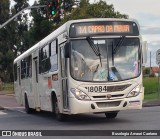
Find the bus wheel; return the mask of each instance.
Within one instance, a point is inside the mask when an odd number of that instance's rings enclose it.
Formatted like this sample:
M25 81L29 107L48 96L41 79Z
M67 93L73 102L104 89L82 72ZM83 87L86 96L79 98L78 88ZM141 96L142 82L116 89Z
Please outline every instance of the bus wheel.
M27 95L25 93L25 110L27 114L29 114L33 111L31 110L33 109L29 108L28 98L27 100Z
M64 114L60 113L58 105L58 103L57 99L55 99L54 104L54 112L58 121L63 121L64 119Z
M112 111L114 112L106 112L105 114L106 118L111 119L117 118L116 117L118 113L117 111Z

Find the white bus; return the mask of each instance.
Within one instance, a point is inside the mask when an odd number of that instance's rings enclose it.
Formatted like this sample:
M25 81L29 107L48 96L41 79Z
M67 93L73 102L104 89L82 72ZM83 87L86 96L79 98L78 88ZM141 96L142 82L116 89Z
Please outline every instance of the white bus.
M136 20L130 19L113 19L99 18L97 19L85 19L68 21L63 25L15 59L14 62L14 81L15 95L18 102L25 107L26 112L29 113L33 110L39 111L42 110L54 112L58 120L62 120L66 114L70 115L74 114L89 113L104 113L107 118L115 118L120 110L135 109L141 109L144 96L144 89L142 83L142 65L145 58L142 51L146 52L146 47L142 42L139 26Z

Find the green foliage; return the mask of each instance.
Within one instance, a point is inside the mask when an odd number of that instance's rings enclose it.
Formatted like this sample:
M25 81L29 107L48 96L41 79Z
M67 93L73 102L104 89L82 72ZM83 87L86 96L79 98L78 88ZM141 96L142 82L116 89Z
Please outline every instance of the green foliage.
M6 25L3 29L0 30L0 53L1 51L0 58L0 70L1 68L0 77L3 81L8 82L13 81L13 61L15 57L16 57L18 52L24 52L26 47L22 47L22 44L24 44L24 32L28 30L27 20L27 16L24 12L23 14L19 16L14 20L10 23ZM14 8L11 9L11 14L10 12L9 5L10 7L9 0L1 0L0 3L0 24L2 24L8 20L11 17L17 13L21 10L28 6L27 0L23 0L19 1L20 0L14 0L16 3L14 7Z
M29 48L41 40L45 37L50 33L51 33L53 26L51 20L50 22L46 16L46 10L45 8L41 8L39 9L32 9L31 11L31 15L33 18L33 23L31 23L29 31L26 32L24 36L25 40L25 45L29 46L27 47ZM45 1L43 0L39 0L39 1L34 3L34 5L44 5L45 3Z
M11 58L13 61L13 57L10 57L10 54L13 53L9 50L11 49L10 42L10 36L8 34L9 28L7 27L0 29L0 77L2 80L6 80L9 79L9 78L11 74L12 70L10 67L9 72L7 72L8 66L9 68L11 64L12 66L12 63ZM0 24L3 24L7 19L8 21L9 15L9 2L10 4L9 0L1 0L0 3ZM6 54L10 53L9 54L9 55Z
M153 93L151 94L145 94L144 99L145 100L155 100L160 99L160 96L159 98L157 93Z
M145 75L149 75L150 73L150 68L145 68L143 71L144 76Z
M147 78L143 78L144 93L144 99L146 100L157 99L158 93L158 78L154 77L145 77Z
M27 14L25 13L21 14L17 17L17 21L16 19L14 26L15 24L14 29L15 33L13 34L17 35L15 37L16 42L15 44L17 47L17 51L15 52L19 52L22 53L28 49L27 45L26 47L25 44L24 35L27 30L28 32L28 23ZM30 0L24 0L18 1L20 0L14 0L16 3L13 9L12 10L12 14L16 14L17 13L23 9L29 6L28 1ZM22 46L23 43L23 48Z
M3 83L1 84L0 82L0 91L4 90L3 91L3 93L7 93L8 94L13 93L14 89L14 87L13 83Z
M65 9L66 12L71 12L72 8L72 6L74 3L74 1L72 0L65 0ZM62 4L64 9L64 5L63 6L64 3ZM61 0L61 1L62 1L63 0Z
M9 7L10 3L9 0L0 0L0 24L4 23L9 17Z
M26 45L28 45L30 47L34 45L34 44L38 42L49 34L52 30L52 23L47 20L48 19L44 19L38 22L39 23L34 23L36 24L32 27L31 27L29 31L25 33L25 41Z
M112 4L110 5L108 4L104 1L100 1L96 3L92 4L90 4L88 0L81 0L80 7L77 8L71 11L71 13L67 15L66 13L64 20L62 20L62 24L63 23L69 20L79 19L92 18L128 18L128 16L124 14L120 14L119 12L115 11L113 6Z
M151 77L148 78L149 77L147 77L145 78L143 78L143 84L145 88L145 94L148 94L157 93L158 89L158 78L154 77L155 78Z
M17 3L16 4L14 7L16 11L16 13L17 13L23 9L24 8L30 5L28 4L29 0L13 0Z

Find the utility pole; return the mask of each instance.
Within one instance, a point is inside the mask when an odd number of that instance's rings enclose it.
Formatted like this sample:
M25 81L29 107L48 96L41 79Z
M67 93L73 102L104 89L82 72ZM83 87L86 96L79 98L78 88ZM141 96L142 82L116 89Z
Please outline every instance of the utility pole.
M151 73L151 50L150 52L150 75Z
M23 13L22 12L28 9L38 8L42 8L47 6L45 5L39 5L37 6L29 6L23 9L11 18L1 25L0 26L0 30L2 28L10 22L19 15Z
M159 67L158 80L158 99L160 95L160 49L158 49L156 53L156 62Z

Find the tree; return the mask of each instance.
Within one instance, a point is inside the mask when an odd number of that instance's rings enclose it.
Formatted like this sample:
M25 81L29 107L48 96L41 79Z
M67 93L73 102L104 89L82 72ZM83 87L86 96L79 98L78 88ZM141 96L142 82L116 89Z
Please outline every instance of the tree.
M149 75L150 73L150 69L151 68L148 67L144 68L143 73L145 75Z
M115 10L112 4L110 5L108 4L104 1L100 0L99 2L91 4L90 5L89 0L81 0L80 5L78 8L72 10L70 14L67 17L66 15L63 21L62 21L63 23L69 20L77 19L94 18L127 18L129 17L125 14L120 14L120 12L116 11Z
M10 46L8 34L8 29L7 27L0 29L0 77L3 81L9 79L9 78L11 74L11 72L8 73L7 71L9 68L10 63L9 59L8 61L9 57L7 54L9 52L10 48ZM9 7L10 3L9 0L1 0L0 3L0 24L3 24L7 19L8 21L8 19L10 15L9 14L9 10L10 12Z
M4 23L6 20L7 18L8 20L9 14L9 7L10 3L9 0L1 0L0 3L0 24Z
M64 12L71 12L73 4L74 4L74 0L62 0L62 5L64 5L60 8L62 8L66 11Z
M30 27L29 31L25 33L25 44L29 46L27 47L31 47L32 46L48 35L50 33L51 33L53 26L51 21L49 21L48 17L46 15L46 8L41 8L37 9L32 9L31 12L31 16L33 17L33 21L30 23ZM46 5L46 2L43 0L39 0L39 1L34 3L34 5Z
M3 80L4 81L8 82L13 81L13 72L12 67L14 58L16 57L18 52L23 52L27 49L24 45L22 48L22 44L24 43L24 32L28 30L27 20L27 16L24 12L24 14L18 16L15 20L8 24L2 29L0 31L0 70L1 68L0 76ZM5 22L11 17L23 9L28 6L27 0L23 0L19 1L20 0L15 0L16 4L15 4L14 8L10 9L10 1L8 0L1 0L0 3L0 24L4 23Z
M25 45L24 35L27 30L28 32L28 20L27 13L24 12L18 16L14 25L15 37L16 41L14 45L16 45L17 49L17 52L23 53L25 51L29 48L27 45ZM16 14L17 13L23 9L29 6L28 1L30 0L13 0L17 3L14 6L14 8L12 8L12 15Z

